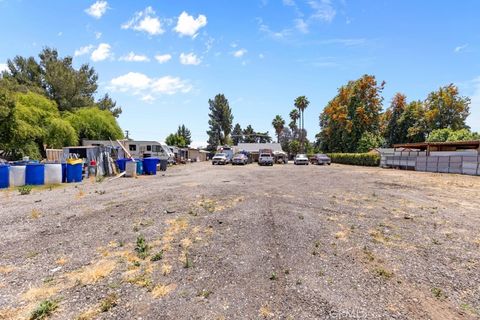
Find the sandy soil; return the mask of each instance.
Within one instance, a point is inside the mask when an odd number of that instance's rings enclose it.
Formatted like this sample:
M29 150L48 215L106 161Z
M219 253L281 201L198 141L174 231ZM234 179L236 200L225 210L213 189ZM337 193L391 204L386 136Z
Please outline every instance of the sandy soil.
M49 318L58 319L478 319L480 315L480 177L412 172L336 165L328 166L296 166L292 164L263 167L252 164L244 167L212 166L206 162L171 168L163 175L100 182L86 181L81 184L44 188L22 196L16 190L0 191L0 319L27 319L42 300L50 300L58 305Z

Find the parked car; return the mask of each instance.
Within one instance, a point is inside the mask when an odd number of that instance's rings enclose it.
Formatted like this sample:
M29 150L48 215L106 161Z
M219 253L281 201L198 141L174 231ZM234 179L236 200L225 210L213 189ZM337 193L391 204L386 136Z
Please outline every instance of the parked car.
M229 163L229 160L226 154L224 153L216 153L212 159L212 165L219 164L220 164L224 165Z
M246 165L248 162L248 158L245 154L241 153L235 154L232 160L232 165Z
M309 164L309 160L306 154L298 154L295 156L294 163L296 165L307 165Z
M323 154L315 154L311 159L311 163L313 164L322 165L326 164L330 165L331 164L331 160L327 155Z
M260 153L258 161L259 166L260 165L266 165L273 166L274 161L273 156L271 153Z

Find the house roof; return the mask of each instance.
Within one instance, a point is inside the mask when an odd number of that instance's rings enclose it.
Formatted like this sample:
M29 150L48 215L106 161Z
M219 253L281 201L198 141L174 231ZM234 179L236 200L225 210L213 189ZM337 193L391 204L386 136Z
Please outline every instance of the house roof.
M441 147L454 147L457 149L480 149L480 140L472 140L470 141L460 141L438 142L427 142L415 143L395 144L394 147L395 148L418 149L425 150L430 146Z
M260 149L270 149L274 152L276 151L278 152L283 151L280 143L240 143L234 148L238 151L255 152L259 152Z

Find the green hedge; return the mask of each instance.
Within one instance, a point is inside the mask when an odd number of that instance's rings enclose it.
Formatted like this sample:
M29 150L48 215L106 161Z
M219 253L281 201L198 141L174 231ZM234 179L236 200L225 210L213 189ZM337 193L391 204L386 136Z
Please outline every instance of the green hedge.
M373 153L332 153L327 155L331 158L332 163L336 163L352 165L367 166L379 166L380 162L380 155Z

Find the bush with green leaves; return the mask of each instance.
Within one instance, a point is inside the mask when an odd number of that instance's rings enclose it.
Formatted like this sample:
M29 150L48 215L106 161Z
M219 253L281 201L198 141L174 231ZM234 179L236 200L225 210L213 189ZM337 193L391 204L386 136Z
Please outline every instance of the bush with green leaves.
M350 165L367 166L379 166L380 162L380 156L375 153L331 153L327 155L331 158L332 163L346 164Z

